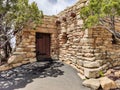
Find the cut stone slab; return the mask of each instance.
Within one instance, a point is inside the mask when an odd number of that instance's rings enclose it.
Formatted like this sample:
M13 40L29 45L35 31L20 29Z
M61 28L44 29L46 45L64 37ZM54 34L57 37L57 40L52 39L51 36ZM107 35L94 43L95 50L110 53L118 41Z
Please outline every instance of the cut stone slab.
M19 55L26 54L26 52L14 52L13 55Z
M18 52L22 52L23 50L23 48L16 48L17 53Z
M92 62L88 61L84 61L86 62L83 62L83 66L89 68L96 68L100 67L100 63L97 61Z
M84 68L84 75L88 78L95 78L100 76L99 71L100 73L101 68L92 69Z
M101 88L102 86L103 90L108 90L113 89L118 87L116 86L115 82L107 77L102 77L98 80L100 80Z
M26 47L35 48L35 45L30 45Z
M86 57L82 57L82 59L89 61L95 61L96 58L94 57L88 57L90 58Z
M107 68L108 64L104 64L104 65L98 68L94 68L88 69L90 68L84 68L84 75L88 78L96 78L100 76L100 71Z
M100 88L100 83L99 79L87 79L89 80L85 80L83 83L83 85L89 87L94 90L98 90L99 86Z

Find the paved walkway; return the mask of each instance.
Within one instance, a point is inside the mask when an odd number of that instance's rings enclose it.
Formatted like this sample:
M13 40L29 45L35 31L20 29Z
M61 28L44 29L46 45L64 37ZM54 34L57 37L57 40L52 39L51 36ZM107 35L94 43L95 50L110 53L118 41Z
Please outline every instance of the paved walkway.
M37 62L39 63L27 64L29 65L24 65L21 67L16 68L12 70L10 70L6 72L1 72L0 75L1 75L0 82L0 90L91 90L87 88L82 86L82 81L77 74L77 71L70 66L65 64L63 64L60 62L55 62L48 64L45 65L47 66L44 66L45 64L42 65L41 62Z

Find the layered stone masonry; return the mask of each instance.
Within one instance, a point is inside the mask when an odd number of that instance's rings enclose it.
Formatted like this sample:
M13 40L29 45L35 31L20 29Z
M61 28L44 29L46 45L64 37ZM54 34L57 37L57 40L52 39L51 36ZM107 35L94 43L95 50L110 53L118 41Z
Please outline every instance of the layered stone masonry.
M89 0L79 0L75 5L66 9L60 13L56 16L45 16L41 25L35 30L28 28L25 29L16 36L16 50L13 54L13 55L8 61L7 65L2 66L1 65L0 70L4 70L24 64L29 62L33 62L36 61L36 54L35 50L36 50L35 38L36 32L45 33L49 33L51 36L51 57L54 59L59 59L63 61L71 63L76 66L79 70L79 72L88 78L92 78L99 77L101 71L105 71L110 67L120 65L120 44L112 44L112 36L108 31L103 28L99 27L83 30L82 28L83 22L79 15L80 11L81 8L85 5L87 5Z
M80 0L73 6L66 9L65 10L58 14L59 19L57 19L61 21L61 27L59 31L59 43L60 47L59 58L60 60L74 64L75 66L79 68L80 73L84 75L88 78L93 78L98 77L100 76L100 72L103 71L103 72L107 70L108 68L113 66L120 65L120 48L119 44L112 44L112 36L108 31L101 27L92 28L88 30L86 29L84 32L82 29L83 22L79 15L80 11L80 10L83 6L88 4L88 0Z
M44 16L44 18L42 20L42 24L41 24L34 30L33 28L27 27L16 35L16 49L12 56L9 59L7 63L8 64L6 64L2 66L0 66L0 70L2 70L0 71L10 69L14 67L19 66L23 64L25 64L31 62L35 62L36 60L36 35L37 31L39 33L46 33L50 34L51 39L50 42L51 42L50 45L51 43L50 47L51 45L50 50L51 58L54 59L58 59L58 51L59 53L58 45L59 47L58 42L58 37L57 39L58 34L57 29L55 22L57 17L55 16ZM30 25L32 25L31 23Z

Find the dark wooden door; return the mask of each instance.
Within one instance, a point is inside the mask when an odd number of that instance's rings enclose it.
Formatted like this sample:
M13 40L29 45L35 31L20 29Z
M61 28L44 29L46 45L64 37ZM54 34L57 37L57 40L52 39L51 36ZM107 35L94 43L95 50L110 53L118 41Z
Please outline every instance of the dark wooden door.
M45 59L46 58L50 58L50 34L36 33L36 55L38 60Z

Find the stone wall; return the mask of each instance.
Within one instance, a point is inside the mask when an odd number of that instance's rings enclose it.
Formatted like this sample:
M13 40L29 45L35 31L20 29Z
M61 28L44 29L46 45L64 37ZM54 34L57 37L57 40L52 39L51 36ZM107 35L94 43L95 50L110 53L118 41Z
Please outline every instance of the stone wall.
M81 8L88 3L88 0L80 0L73 6L66 9L62 12L58 14L59 19L58 19L61 23L59 31L59 44L60 46L59 59L66 62L73 64L78 68L80 73L84 75L88 78L92 78L99 77L101 71L105 71L110 67L118 65L120 65L120 46L117 44L112 44L112 36L108 31L103 28L100 27L92 28L88 30L83 31L82 28L83 22L80 17L79 13Z
M92 78L99 77L101 71L105 71L109 68L115 66L120 65L120 45L119 43L115 44L112 43L113 39L112 40L112 35L106 30L103 28L99 26L99 27L83 30L82 29L83 22L79 15L80 11L80 10L83 6L88 4L88 0L79 0L75 5L66 9L60 13L56 16L44 16L43 20L43 24L42 24L35 30L28 28L25 29L16 36L16 50L13 54L13 56L9 59L7 64L3 66L0 67L0 70L4 70L8 69L27 63L36 61L36 46L35 42L36 40L35 35L36 37L36 32L45 33L49 33L51 36L51 48L50 52L53 59L60 59L61 61L68 62L71 64L75 65L79 70L79 72L88 78Z
M22 40L18 47L17 47L16 51L20 52L22 51L27 53L26 56L26 58L35 58L36 56L36 51L35 53L36 49L36 42L35 44L36 38L36 32L42 33L46 33L50 34L51 40L50 39L51 45L50 45L51 47L50 48L51 58L56 59L58 59L58 51L57 47L58 49L57 45L58 47L57 43L58 45L57 34L58 34L56 24L55 26L56 17L44 16L44 20L43 18L42 23L38 28L37 26L36 30L31 30L30 28L23 30L22 35ZM18 48L19 47L21 48Z
M55 22L56 20L56 16L44 16L44 18L42 20L42 24L39 25L35 30L32 28L26 28L20 32L16 35L16 49L12 56L9 59L7 63L7 64L4 65L0 67L0 70L6 70L14 67L19 66L23 64L25 64L31 62L35 62L36 60L36 33L46 33L50 34L51 39L50 43L51 41L50 45L51 43L50 47L51 45L50 50L51 58L54 59L58 59L58 39L57 41L58 37L57 39L58 34L57 29Z

